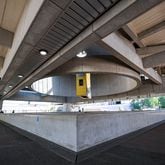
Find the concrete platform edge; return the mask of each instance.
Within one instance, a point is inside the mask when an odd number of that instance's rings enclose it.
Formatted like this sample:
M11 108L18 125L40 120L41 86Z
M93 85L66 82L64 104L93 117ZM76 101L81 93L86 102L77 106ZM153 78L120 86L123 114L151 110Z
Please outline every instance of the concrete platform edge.
M48 140L38 136L34 134L17 127L10 124L6 122L0 120L0 123L5 124L3 125L7 126L15 131L20 134L36 142L42 146L43 147L53 152L61 157L62 157L67 160L73 162L75 162L77 158L77 153L64 147L63 147Z
M36 135L19 128L10 124L0 120L1 123L7 126L15 131L20 134L36 142L42 146L43 147L51 151L67 160L72 162L75 164L95 155L107 150L128 140L132 138L142 134L160 125L165 123L165 120L155 123L151 125L138 130L127 134L114 139L95 146L84 150L79 152L75 152L59 145L49 141Z
M82 151L78 152L77 157L77 162L80 162L93 156L116 146L130 139L140 135L147 132L148 131L157 127L160 126L160 125L165 123L165 120L163 120L161 121L148 126L132 132L121 136L108 141L97 145L93 147L86 149Z

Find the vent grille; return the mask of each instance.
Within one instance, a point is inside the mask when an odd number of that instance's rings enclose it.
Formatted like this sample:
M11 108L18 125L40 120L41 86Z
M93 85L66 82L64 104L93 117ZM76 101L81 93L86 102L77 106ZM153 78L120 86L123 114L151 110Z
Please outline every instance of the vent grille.
M72 2L72 3L59 19L55 23L51 28L49 31L39 43L39 49L41 48L41 44L44 49L46 48L50 52L56 53L59 49L69 42L71 39L75 37L83 30L88 26L96 19L100 16L108 9L112 7L117 1L105 0L76 0ZM54 2L53 0L50 1Z

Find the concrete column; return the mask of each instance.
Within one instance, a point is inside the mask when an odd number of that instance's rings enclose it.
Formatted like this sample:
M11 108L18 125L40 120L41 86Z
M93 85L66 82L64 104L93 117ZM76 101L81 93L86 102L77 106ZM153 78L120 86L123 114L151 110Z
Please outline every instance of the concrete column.
M63 104L63 111L66 112L71 112L72 108L72 104L68 103L64 103L66 104Z
M0 104L0 112L2 109L3 105L3 101L1 99Z

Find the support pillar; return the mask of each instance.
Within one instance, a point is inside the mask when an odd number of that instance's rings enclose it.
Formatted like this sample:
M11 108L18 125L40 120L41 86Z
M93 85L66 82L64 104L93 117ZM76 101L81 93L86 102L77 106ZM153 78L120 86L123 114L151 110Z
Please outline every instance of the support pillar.
M63 104L63 111L66 112L71 112L72 108L72 104L68 103L64 103L66 104Z
M0 100L0 112L2 110L3 104L3 100Z

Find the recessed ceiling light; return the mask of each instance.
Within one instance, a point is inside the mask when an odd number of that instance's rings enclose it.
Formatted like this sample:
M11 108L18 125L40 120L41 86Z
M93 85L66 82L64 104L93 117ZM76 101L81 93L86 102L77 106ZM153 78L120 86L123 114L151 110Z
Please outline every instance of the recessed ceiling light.
M23 75L19 74L18 76L19 78L23 78Z
M8 92L5 91L2 93L6 94Z
M76 56L80 58L86 57L87 55L88 54L84 51L81 52L76 55Z
M48 52L47 50L40 50L39 53L40 51L40 55L45 56L49 53Z
M10 85L9 84L9 88L12 88L14 86Z

